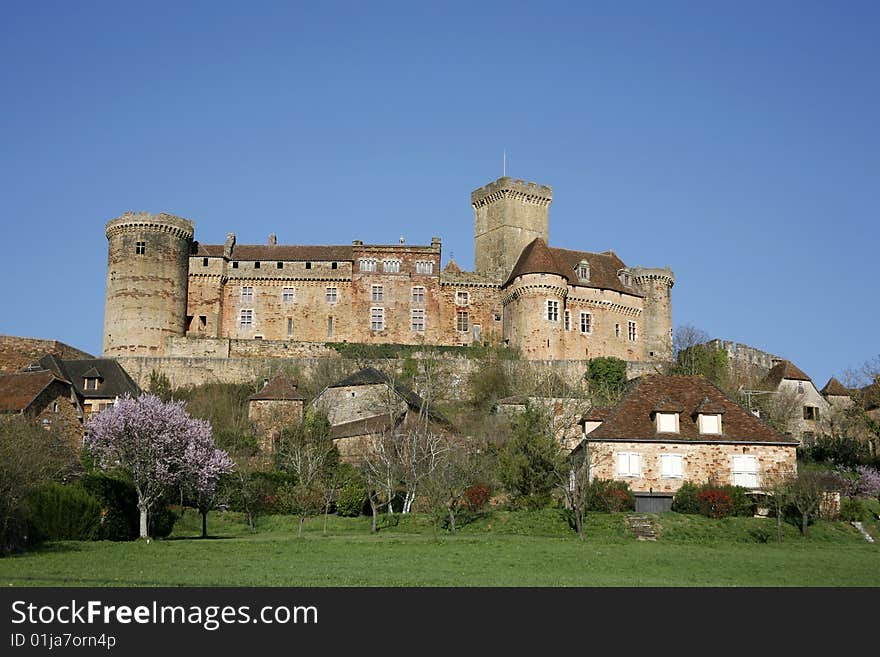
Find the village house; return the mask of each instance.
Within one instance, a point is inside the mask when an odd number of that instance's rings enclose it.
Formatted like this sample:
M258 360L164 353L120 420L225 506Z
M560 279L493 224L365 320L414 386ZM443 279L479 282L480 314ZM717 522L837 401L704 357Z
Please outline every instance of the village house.
M284 375L279 375L269 380L265 380L263 388L248 398L248 418L254 429L260 450L265 453L273 452L283 429L297 424L302 420L305 398L298 390L297 381Z
M425 430L437 433L454 433L454 426L444 417L435 411L415 392L374 368L367 367L325 388L312 402L314 408L326 414L331 426L331 435L344 461L359 462L368 448L372 436L392 431Z
M791 406L792 414L788 423L786 434L798 438L803 445L812 445L817 437L826 434L830 420L831 405L828 400L817 388L809 376L788 360L777 360L764 379L763 384L766 389L774 391L783 398L782 406ZM788 404L789 399L792 403Z
M19 414L35 422L48 431L52 431L61 436L72 446L78 449L81 444L83 433L82 421L83 411L79 400L70 382L50 371L40 370L9 373L0 373L0 414Z
M730 399L703 376L683 376L645 375L633 381L620 402L607 412L601 411L584 418L584 438L574 453L589 452L591 478L614 479L627 482L636 495L638 510L670 510L673 494L687 481L737 485L752 489L759 489L775 478L795 472L797 441L782 435ZM592 430L586 433L588 422Z

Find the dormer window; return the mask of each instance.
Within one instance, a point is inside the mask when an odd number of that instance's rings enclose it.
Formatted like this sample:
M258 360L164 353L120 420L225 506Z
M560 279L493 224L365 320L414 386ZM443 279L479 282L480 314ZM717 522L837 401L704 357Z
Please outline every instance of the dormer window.
M582 260L576 267L576 272L577 276L580 281L589 281L590 275L590 269L589 264L586 260Z
M658 433L679 433L679 414L674 412L656 412L656 429Z
M721 424L721 414L704 414L702 413L698 415L698 422L699 432L702 434L715 434L717 435L722 433Z
M631 287L631 274L629 270L625 269L618 270L618 276L621 283L626 287Z

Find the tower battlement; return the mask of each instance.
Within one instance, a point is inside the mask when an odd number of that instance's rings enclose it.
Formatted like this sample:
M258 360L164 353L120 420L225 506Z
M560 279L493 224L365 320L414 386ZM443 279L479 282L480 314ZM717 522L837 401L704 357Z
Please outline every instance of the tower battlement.
M154 231L171 233L181 239L192 240L194 236L194 223L181 217L165 213L153 214L146 212L135 212L129 211L107 223L105 233L108 239L120 233L128 232Z
M508 198L513 198L521 202L545 206L549 206L553 197L552 187L518 179L514 179L504 176L472 192L471 197L471 204L474 209Z

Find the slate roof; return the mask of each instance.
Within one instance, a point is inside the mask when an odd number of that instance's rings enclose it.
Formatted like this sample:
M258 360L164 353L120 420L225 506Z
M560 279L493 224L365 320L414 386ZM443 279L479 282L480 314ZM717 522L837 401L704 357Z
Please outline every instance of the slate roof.
M769 442L795 444L789 437L784 436L728 398L715 386L702 376L684 376L644 375L634 381L620 402L613 408L605 421L588 436L588 440L607 439L617 439L667 442L672 441ZM657 433L654 417L655 409L664 399L680 405L679 434ZM714 412L723 412L722 435L700 434L697 424L697 409L702 408L720 409Z
M353 247L349 245L255 245L235 244L232 250L232 260L257 261L353 261ZM198 244L194 249L194 256L223 257L225 245L216 245Z
M536 238L524 248L504 286L511 284L518 276L535 273L555 274L565 278L571 285L612 290L635 296L642 296L634 288L624 286L618 275L619 270L627 268L622 260L612 251L599 254L553 247L548 246L541 238ZM582 281L577 277L576 270L579 263L584 260L589 263L590 271L589 281Z
M117 361L110 359L97 359L63 360L51 354L40 359L28 369L40 368L50 371L60 378L71 382L78 396L85 399L107 399L128 395L134 397L141 395L141 390ZM102 380L97 390L84 390L84 378L97 378Z
M383 384L391 386L394 390L407 404L412 410L421 411L425 403L419 395L406 386L393 381L383 373L372 367L366 367L337 382L330 384L328 388ZM441 414L429 409L428 415L430 419L446 426L452 428L451 422Z
M788 360L781 360L770 369L764 380L764 382L775 388L785 379L807 381L811 381L810 377Z
M375 433L383 433L396 422L387 413L375 416L356 420L336 425L331 428L331 439L337 439L356 436L368 435Z
M839 380L832 376L820 392L823 396L851 396L851 391L844 387Z
M607 407L592 407L582 418L583 421L592 422L604 422L610 414L612 409Z
M297 383L295 380L283 375L278 375L266 383L262 389L248 398L248 400L305 400L305 397L297 391Z
M71 383L46 370L0 374L0 412L20 412L26 410L46 388L56 381L69 385Z

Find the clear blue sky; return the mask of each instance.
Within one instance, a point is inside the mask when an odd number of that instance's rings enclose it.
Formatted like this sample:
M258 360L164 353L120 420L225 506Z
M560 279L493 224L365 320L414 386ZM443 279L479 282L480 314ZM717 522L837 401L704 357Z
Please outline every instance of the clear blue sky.
M880 353L877 271L880 174L880 2L507 3L234 3L4 2L0 7L0 188L8 301L0 316L0 333L58 339L96 354L101 350L106 258L105 222L127 210L165 211L195 220L196 238L218 244L233 230L241 243L263 243L271 231L284 243L396 242L401 234L414 244L442 236L444 256L473 267L471 191L501 175L502 150L509 152L508 174L553 186L550 243L587 250L613 249L629 264L674 268L674 321L789 357L821 384Z

